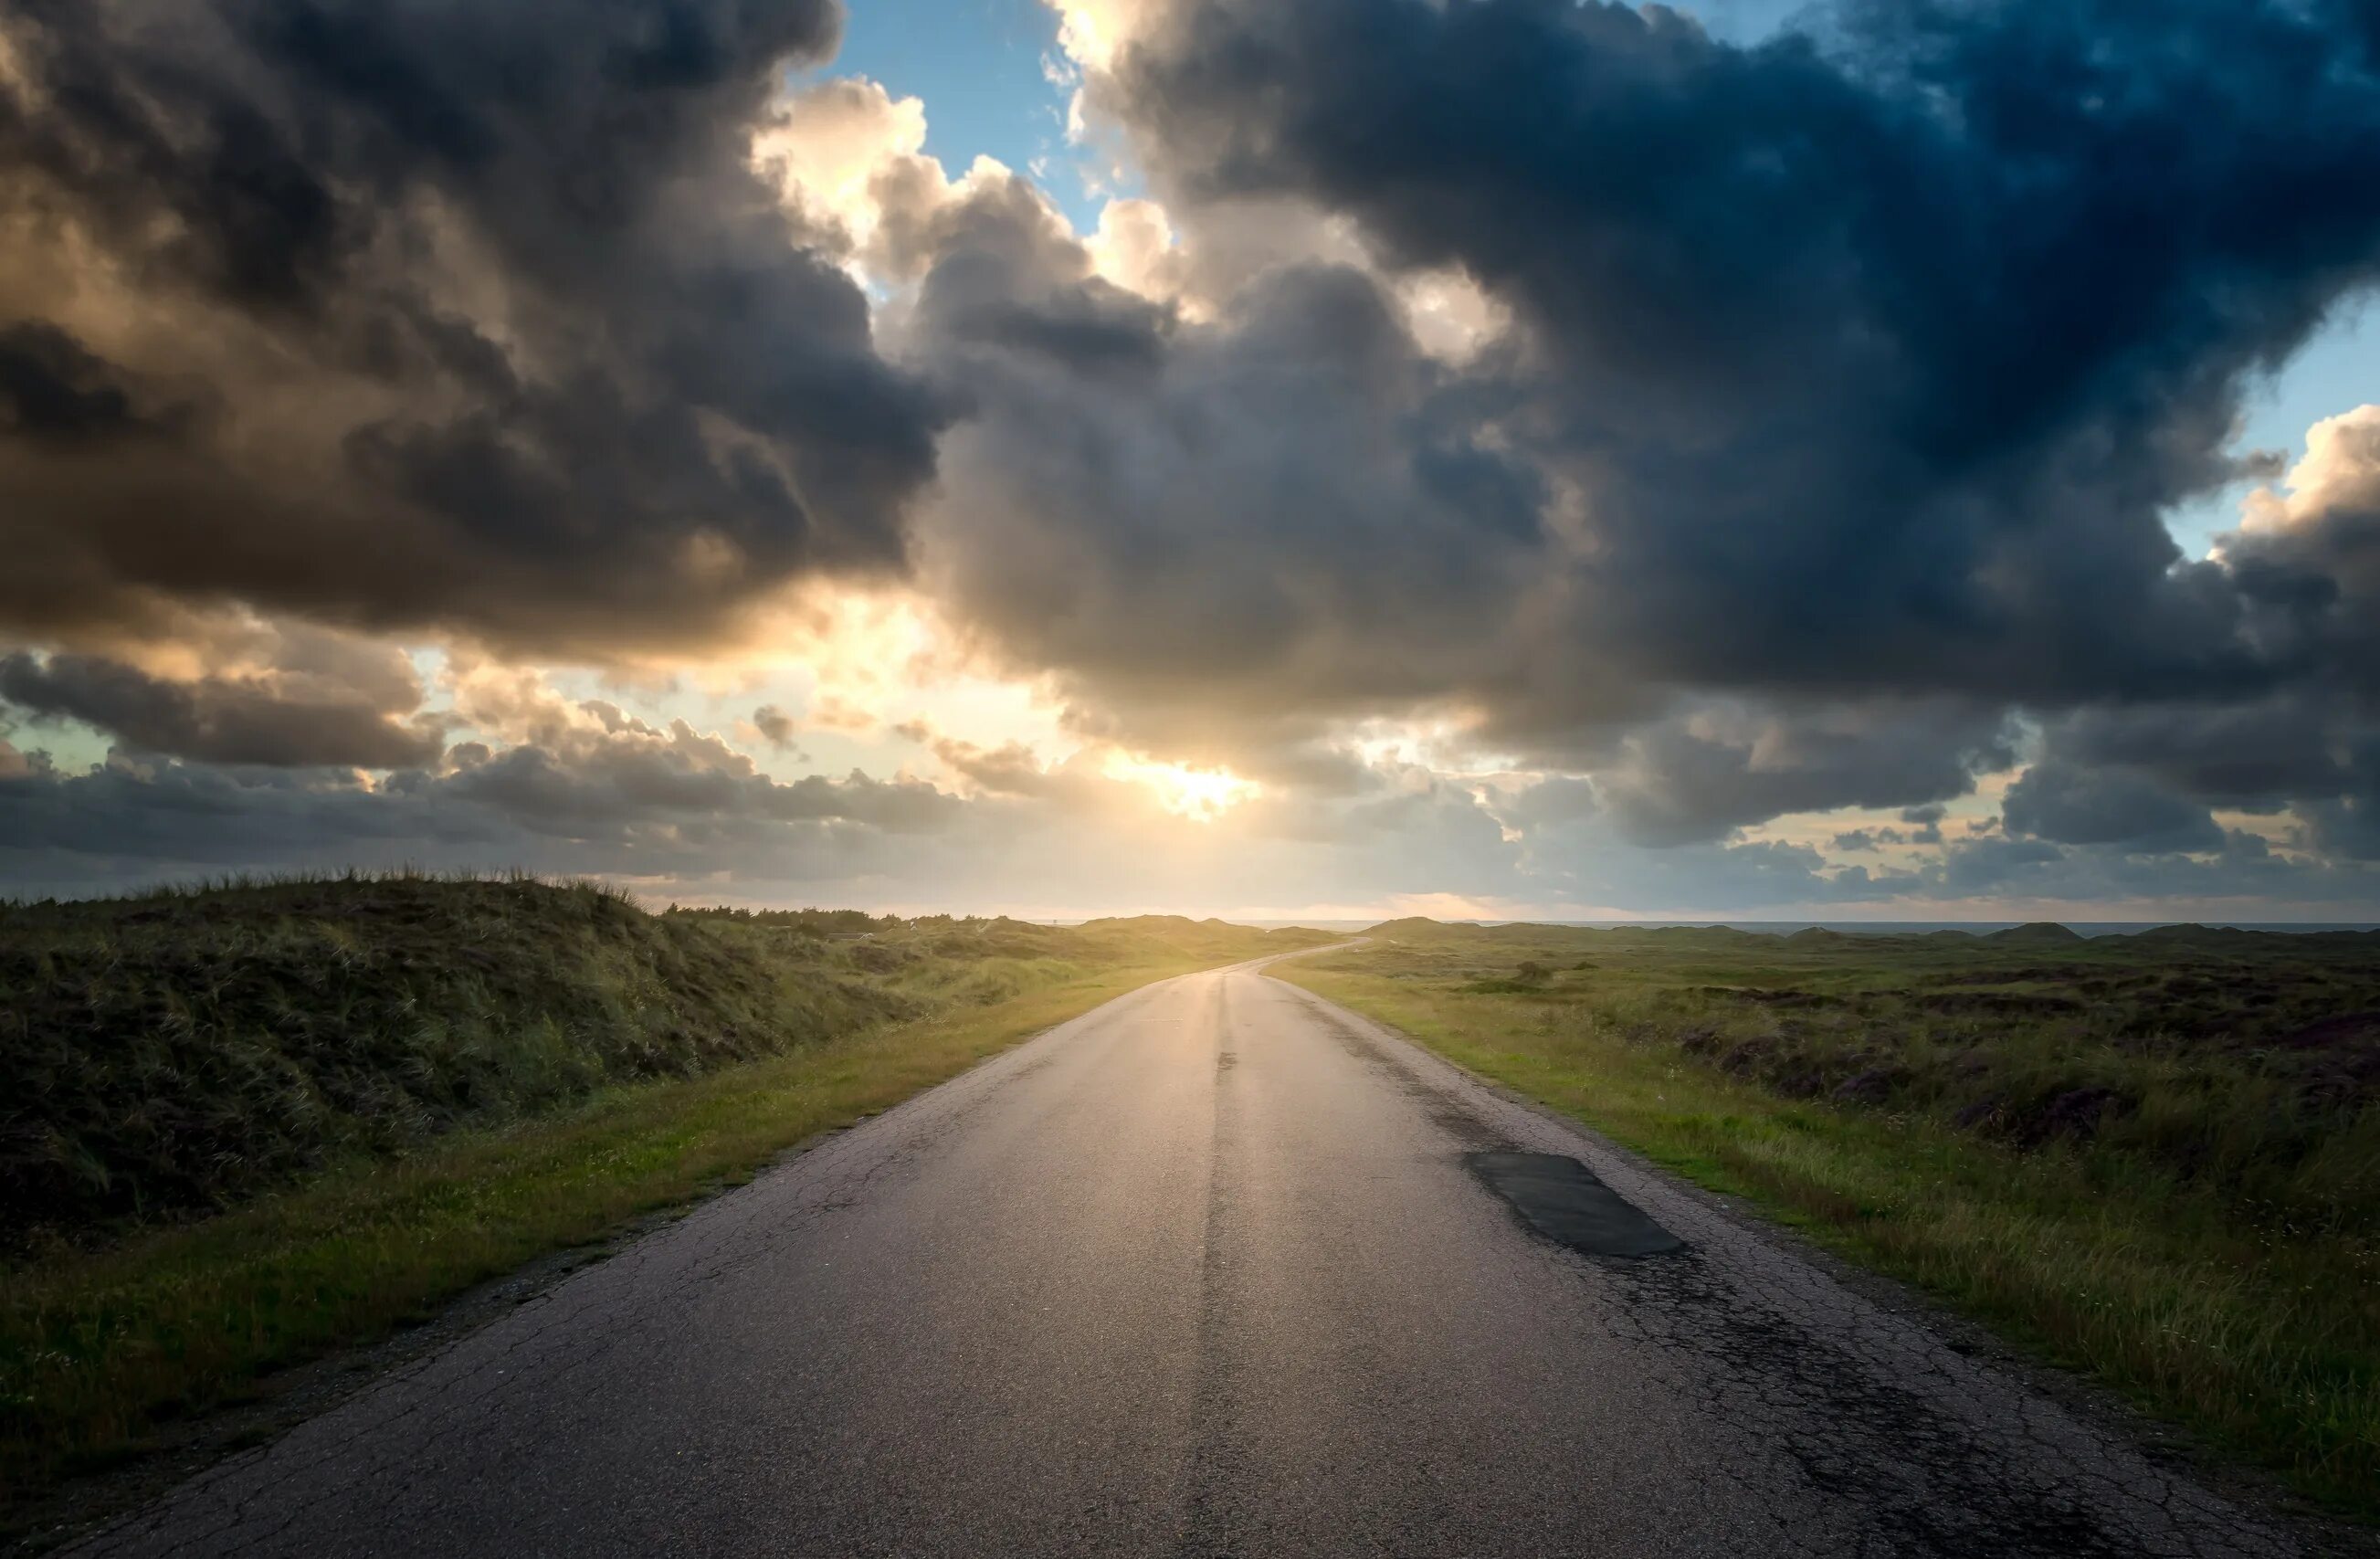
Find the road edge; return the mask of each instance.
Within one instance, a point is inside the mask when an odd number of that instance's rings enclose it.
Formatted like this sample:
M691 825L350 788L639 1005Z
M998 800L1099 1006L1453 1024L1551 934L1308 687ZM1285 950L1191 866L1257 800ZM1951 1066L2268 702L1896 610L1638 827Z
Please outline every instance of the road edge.
M2182 1471L2216 1494L2274 1524L2301 1541L2313 1559L2368 1559L2380 1554L2380 1529L2355 1525L2314 1504L2266 1472L2216 1456L2183 1427L2155 1418L2112 1391L2035 1354L1910 1284L1850 1261L1739 1199L1723 1196L1537 1098L1475 1071L1387 1021L1342 1005L1294 980L1257 970L1300 995L1371 1030L1380 1038L1448 1067L1479 1089L1548 1123L1690 1200L1746 1235L1811 1267L1855 1295L1926 1332L1953 1351L1975 1359L2048 1399L2096 1431L2122 1441L2153 1464Z

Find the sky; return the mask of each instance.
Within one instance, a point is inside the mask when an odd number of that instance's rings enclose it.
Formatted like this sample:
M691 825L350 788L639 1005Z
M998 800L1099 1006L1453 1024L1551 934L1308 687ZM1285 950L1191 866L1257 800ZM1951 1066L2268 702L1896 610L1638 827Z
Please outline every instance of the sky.
M322 0L272 6L18 6L0 30L0 895L89 895L230 872L401 866L602 876L649 899L1072 917L1156 909L1243 917L2380 920L2380 16L2367 0L1966 0L1649 6L1521 0Z

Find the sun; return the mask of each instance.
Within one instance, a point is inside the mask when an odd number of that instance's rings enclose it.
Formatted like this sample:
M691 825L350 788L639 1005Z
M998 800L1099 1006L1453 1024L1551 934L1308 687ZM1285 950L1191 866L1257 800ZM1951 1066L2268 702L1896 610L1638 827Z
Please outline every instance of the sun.
M1222 768L1196 768L1179 763L1157 762L1117 752L1109 757L1103 770L1110 777L1147 786L1164 810L1196 822L1208 823L1259 793L1262 787Z

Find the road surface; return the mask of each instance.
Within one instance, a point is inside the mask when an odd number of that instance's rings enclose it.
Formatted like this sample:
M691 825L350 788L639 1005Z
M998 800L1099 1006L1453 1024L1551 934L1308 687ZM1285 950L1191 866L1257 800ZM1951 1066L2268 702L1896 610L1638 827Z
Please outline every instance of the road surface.
M791 1554L2040 1555L2292 1553L2292 1541L1840 1284L1731 1214L1310 994L1246 966L1155 984L1065 1025L769 1173L263 1448L223 1464L82 1550L105 1554L579 1556ZM1473 1154L1521 1151L1578 1161L1573 1177L1658 1254L1589 1256L1549 1237L1486 1180Z

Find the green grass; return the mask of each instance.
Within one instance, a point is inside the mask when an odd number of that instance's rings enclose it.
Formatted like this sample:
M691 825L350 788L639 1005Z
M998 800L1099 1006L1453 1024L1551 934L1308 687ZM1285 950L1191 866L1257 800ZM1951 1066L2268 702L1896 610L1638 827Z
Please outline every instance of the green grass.
M65 1478L140 1451L170 1419L242 1397L268 1372L378 1338L541 1254L598 1241L638 1217L741 1179L803 1139L879 1111L1027 1036L1153 979L1328 939L1156 918L1055 929L1002 921L870 921L829 914L644 913L593 890L537 884L382 883L284 883L213 895L19 909L0 947L113 934L115 977L141 1007L197 967L214 977L170 1069L107 1052L155 1042L138 1029L56 1032L46 1017L108 998L89 980L34 1006L30 1031L63 1077L78 1046L97 1083L51 1091L103 1124L133 1078L167 1099L179 1088L237 1119L258 1067L211 1067L208 1041L278 1062L278 1078L346 1066L351 1078L390 1074L402 1126L333 1111L302 1154L277 1146L273 1171L182 1175L206 1188L201 1205L153 1196L173 1216L140 1218L95 1198L85 1224L41 1227L0 1273L0 1489L16 1515ZM454 979L405 962L419 934L374 920L393 901L410 922L472 923L474 946L512 950L459 989L480 1038L458 1050L397 1041L419 1029L390 1025L389 1012L422 1014L429 1001L363 990L335 1025L322 1016L329 974L309 986L302 953L344 929L358 968L386 980ZM587 1051L638 1056L646 1042L679 1044L662 1076L589 1061ZM161 908L178 963L124 932L125 918ZM540 985L557 966L594 970L612 986L593 993ZM453 1079L473 1066L496 1081L463 1091ZM699 1021L735 1022L736 1037L685 1031ZM609 928L594 958L579 926ZM116 1176L148 1175L146 1162L117 1160ZM479 1114L424 1102L491 1101ZM506 918L533 921L557 949Z
M1154 918L1062 928L938 917L907 921L843 911L650 913L591 884L360 877L237 885L108 901L0 907L0 1249L35 1249L47 1238L83 1241L125 1221L215 1212L352 1155L395 1156L455 1128L533 1117L608 1086L692 1076L952 1008L988 1005L1117 963L1180 954L1222 960L1318 937Z
M1298 961L1281 975L1397 1027L1460 1064L1548 1102L1707 1187L1751 1200L1836 1251L1928 1290L2043 1357L2078 1370L2194 1432L2217 1455L2274 1470L2299 1491L2352 1516L2380 1518L2380 1127L2371 1087L2380 1033L2363 1021L2380 1004L2380 939L2177 937L2095 940L1767 939L1737 933L1432 927L1386 927L1371 946Z

